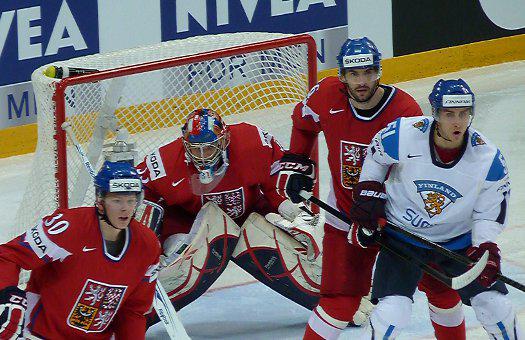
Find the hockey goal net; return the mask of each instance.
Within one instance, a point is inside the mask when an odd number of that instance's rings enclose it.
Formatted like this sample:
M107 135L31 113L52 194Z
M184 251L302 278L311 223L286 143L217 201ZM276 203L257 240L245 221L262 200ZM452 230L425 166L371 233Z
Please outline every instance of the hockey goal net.
M139 160L159 146L180 137L180 128L186 115L196 108L211 108L223 115L227 122L245 121L253 123L267 130L286 146L291 128L290 116L294 104L301 101L316 81L316 52L314 39L307 35L291 35L252 32L196 37L163 43L157 45L77 58L66 61L53 63L54 66L96 69L96 73L61 79L46 77L43 73L49 64L34 71L32 81L36 96L38 113L38 142L29 182L17 215L17 230L9 230L11 238L35 223L38 218L60 207L92 205L94 201L92 181L76 151L61 128L62 122L68 122L96 170L102 163L102 145L115 139L115 127L126 128L139 153Z

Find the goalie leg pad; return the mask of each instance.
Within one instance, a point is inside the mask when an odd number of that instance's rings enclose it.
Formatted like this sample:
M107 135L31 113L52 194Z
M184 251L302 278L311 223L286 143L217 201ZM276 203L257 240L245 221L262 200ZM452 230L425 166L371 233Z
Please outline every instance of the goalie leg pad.
M212 285L225 269L239 239L240 228L234 221L213 202L208 202L201 210L202 216L198 230L191 243L175 262L161 270L158 277L160 282L165 289L176 310L179 310L199 297Z
M250 274L273 290L295 302L311 310L318 304L320 286L322 255L318 256L314 261L308 261L305 246L288 234L270 223L262 216L256 213L252 213L243 225L240 239L234 251L232 260Z

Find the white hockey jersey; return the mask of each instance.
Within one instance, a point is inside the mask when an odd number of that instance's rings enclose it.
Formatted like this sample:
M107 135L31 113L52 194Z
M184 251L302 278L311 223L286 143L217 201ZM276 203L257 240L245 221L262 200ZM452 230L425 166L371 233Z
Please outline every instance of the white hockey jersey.
M445 165L438 161L433 147L434 120L430 117L398 118L376 134L368 149L359 181L384 181L389 168L391 169L385 185L387 195L386 214L389 221L410 231L452 249L459 249L489 241L494 242L505 225L510 188L508 173L504 158L499 149L473 128L469 128L465 136L466 142L457 160L452 163Z

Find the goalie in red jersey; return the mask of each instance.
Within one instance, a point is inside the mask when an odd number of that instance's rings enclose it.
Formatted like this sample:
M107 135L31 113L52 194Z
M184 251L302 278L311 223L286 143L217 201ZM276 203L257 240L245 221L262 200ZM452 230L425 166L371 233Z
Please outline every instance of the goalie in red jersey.
M0 339L14 339L18 336L48 339L111 339L144 339L146 327L145 314L152 305L159 262L160 246L155 234L149 229L132 218L142 199L142 184L137 171L128 163L106 162L95 178L96 200L95 207L86 207L58 210L46 217L25 233L0 247ZM32 271L26 290L22 290L17 287L20 268Z
M293 125L289 150L280 161L285 164L279 174L278 191L295 202L303 201L298 194L301 189L311 190L315 181L313 169L315 165L309 158L316 136L324 131L328 152L328 161L331 177L328 203L347 215L353 203L352 195L356 196L363 190L382 190L382 188L367 188L365 183L358 183L362 165L368 146L376 132L398 117L422 115L421 109L412 97L400 89L393 86L380 84L381 70L381 54L372 41L365 37L360 39L348 39L342 46L338 56L339 76L326 78L313 87L305 99L295 107L292 117ZM355 314L363 297L370 293L372 269L378 251L377 247L368 247L355 227L350 226L327 213L324 229L321 298L310 318L304 335L304 339L336 339L349 322L356 321ZM458 294L430 277L424 276L419 287L427 293L431 319L438 339L465 339L465 328L461 302Z
M311 309L317 304L321 271L320 241L319 215L314 216L277 194L275 187L275 172L283 153L282 148L271 134L253 125L245 123L226 125L218 113L209 109L198 109L189 114L182 129L182 137L159 148L147 156L137 167L145 186L146 199L164 207L165 213L160 233L164 254L160 259L165 267L159 274L159 279L176 309L181 309L204 293L221 274L230 260L272 289L302 306Z

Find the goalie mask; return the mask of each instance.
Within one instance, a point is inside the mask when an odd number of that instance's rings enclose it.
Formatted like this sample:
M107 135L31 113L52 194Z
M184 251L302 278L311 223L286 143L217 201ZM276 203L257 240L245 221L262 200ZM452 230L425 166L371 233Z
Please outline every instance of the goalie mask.
M199 109L192 112L187 118L186 122L182 128L182 136L187 162L191 161L198 173L198 179L201 185L211 185L216 186L224 174L228 166L228 147L230 140L229 130L219 114L212 110L208 109ZM208 188L205 192L212 189Z

